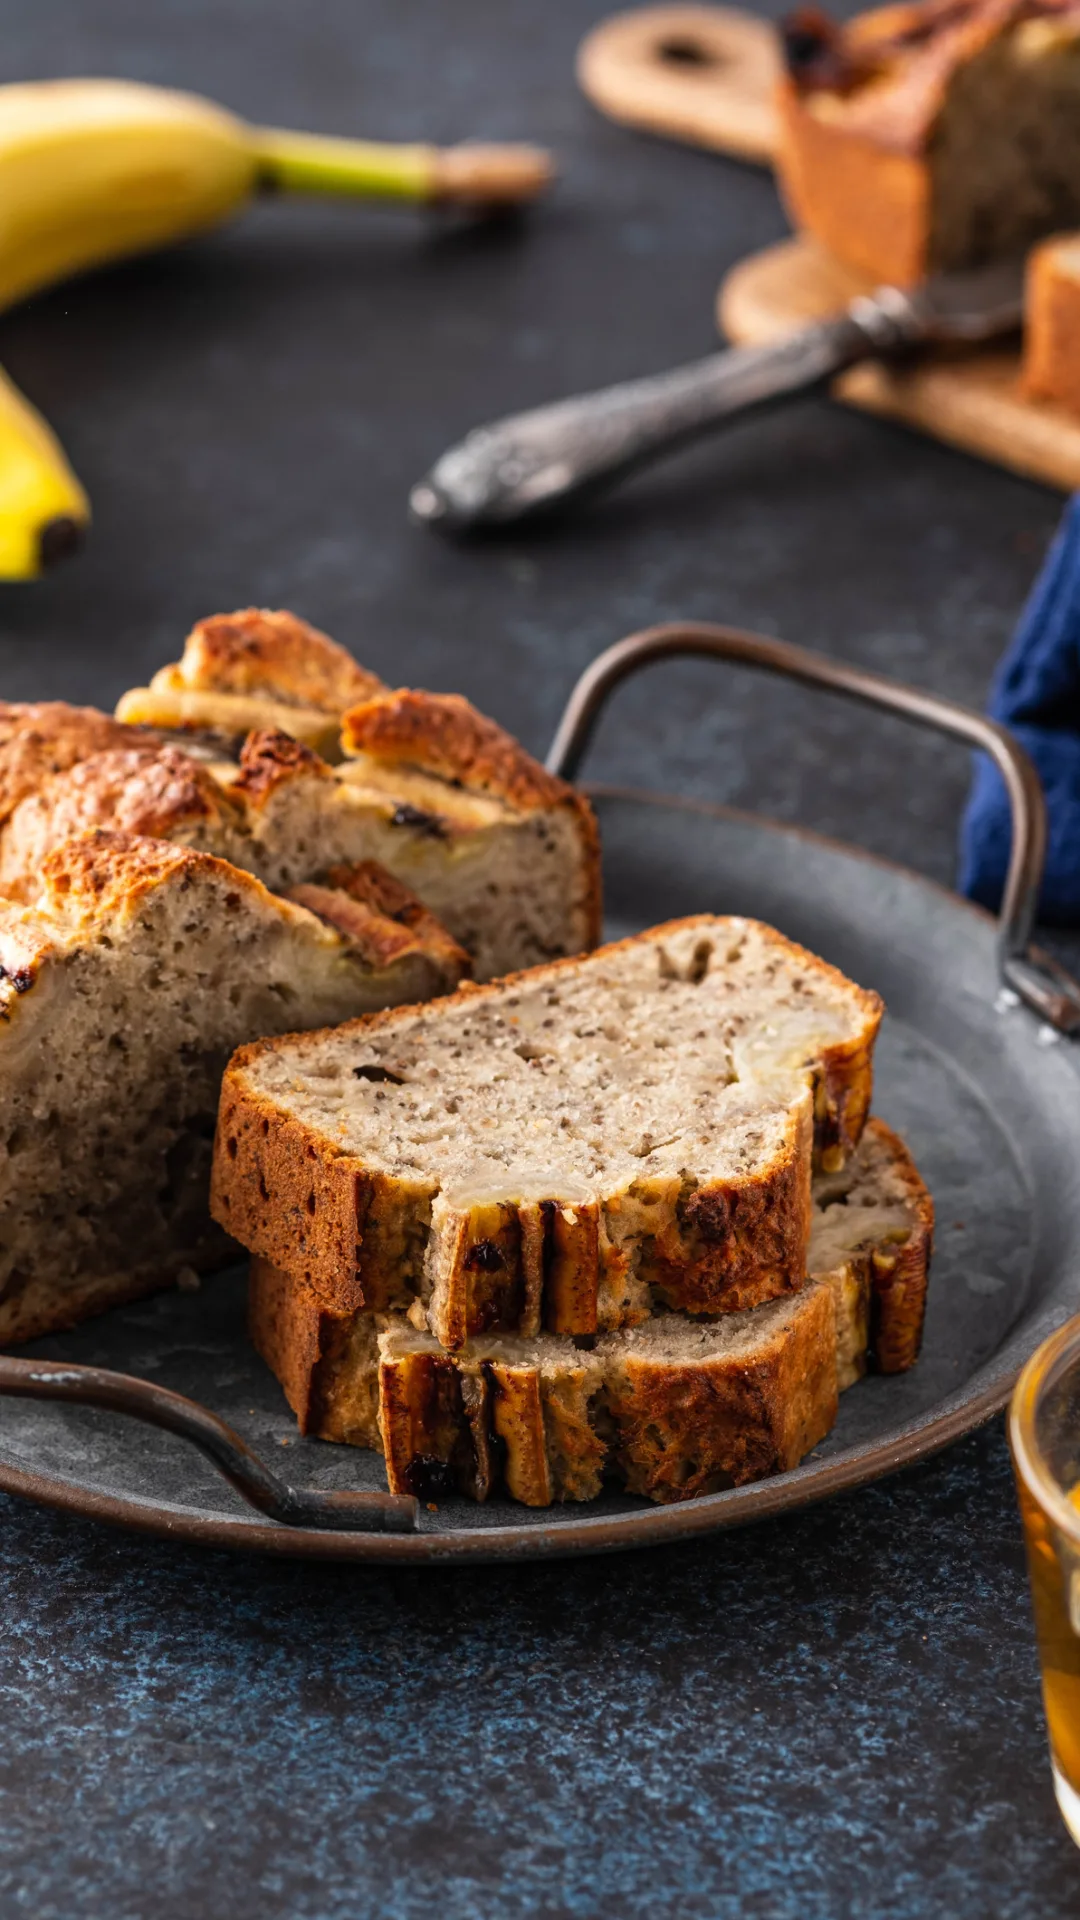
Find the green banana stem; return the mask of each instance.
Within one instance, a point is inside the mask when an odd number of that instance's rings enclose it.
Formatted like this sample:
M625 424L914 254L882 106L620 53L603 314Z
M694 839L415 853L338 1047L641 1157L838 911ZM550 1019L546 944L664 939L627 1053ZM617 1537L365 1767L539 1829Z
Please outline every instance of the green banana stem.
M447 149L421 144L406 145L363 141L272 129L252 129L252 145L262 186L268 191L412 201L424 203L449 202L478 205L508 205L532 199L550 183L554 173L549 155L541 149L519 145L464 145Z
M254 147L262 184L270 191L426 201L431 198L435 151L431 146L388 144L267 129L254 130Z

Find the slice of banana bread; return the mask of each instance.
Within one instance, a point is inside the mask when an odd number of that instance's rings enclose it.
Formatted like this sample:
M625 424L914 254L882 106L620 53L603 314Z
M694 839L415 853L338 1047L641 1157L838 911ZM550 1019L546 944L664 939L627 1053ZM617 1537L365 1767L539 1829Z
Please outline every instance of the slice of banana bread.
M207 1198L214 1119L222 1071L235 1044L248 1037L336 1020L448 989L459 982L468 959L432 917L388 875L353 870L296 903L272 895L257 879L206 853L124 834L100 832L62 844L44 859L40 897L32 908L0 900L0 1343L21 1340L64 1326L117 1301L170 1284L180 1267L208 1268L228 1257L228 1242L208 1217Z
M332 1314L308 1286L255 1257L251 1266L250 1319L254 1343L278 1377L305 1433L384 1451L392 1488L430 1494L458 1490L480 1499L500 1489L531 1505L592 1497L605 1475L657 1500L683 1498L793 1466L831 1427L837 1395L872 1365L887 1373L907 1369L918 1355L933 1228L933 1203L901 1139L874 1118L842 1175L818 1176L808 1262L812 1285L786 1299L710 1322L661 1313L641 1327L584 1341L558 1336L480 1336L452 1356L401 1314Z
M133 689L123 696L117 707L118 720L169 730L217 734L223 743L239 742L250 729L283 729L330 759L339 759L340 717L346 708L380 690L380 679L360 666L344 648L291 612L249 608L199 621L186 640L181 660L157 671L148 687Z
M802 1286L809 1232L812 1142L823 1166L837 1170L857 1143L868 1106L880 1001L769 928L741 919L704 916L669 924L585 957L535 969L424 1009L353 1023L336 1031L244 1048L232 1061L223 1087L212 1203L216 1217L243 1245L304 1280L334 1309L407 1307L449 1349L486 1331L588 1334L645 1319L657 1304L710 1313L747 1307Z
M906 1372L917 1360L921 1344L934 1226L934 1203L903 1140L879 1118L869 1119L857 1151L838 1174L820 1174L813 1185L814 1212L809 1255L810 1275L828 1282L834 1294L837 1317L837 1365L841 1392L861 1377L869 1365L884 1373Z

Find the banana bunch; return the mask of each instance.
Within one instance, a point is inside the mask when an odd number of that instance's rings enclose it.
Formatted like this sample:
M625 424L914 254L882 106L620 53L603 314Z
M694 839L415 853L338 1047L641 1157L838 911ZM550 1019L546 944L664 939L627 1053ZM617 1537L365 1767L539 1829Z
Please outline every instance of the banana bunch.
M536 148L395 146L256 128L194 96L133 83L89 80L0 85L0 310L73 274L187 237L227 219L260 192L297 192L480 206L508 205L531 199L552 177L548 155ZM88 498L46 422L0 371L0 579L29 579L79 544L90 515Z

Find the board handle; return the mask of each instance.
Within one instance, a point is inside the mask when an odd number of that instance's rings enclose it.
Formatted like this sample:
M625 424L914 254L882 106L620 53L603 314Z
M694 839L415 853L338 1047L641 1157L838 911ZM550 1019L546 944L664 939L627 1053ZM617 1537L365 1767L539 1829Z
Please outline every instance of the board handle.
M1057 1031L1070 1035L1080 1034L1080 985L1051 956L1030 947L1046 853L1047 830L1045 802L1037 773L1026 751L1004 726L962 705L785 642L712 623L680 622L655 626L622 640L601 653L577 680L563 713L546 761L549 772L568 780L575 779L602 711L618 685L653 662L689 656L714 658L750 666L898 715L935 732L957 739L989 756L1002 776L1011 809L1012 842L997 931L998 961L1003 984Z
M129 1415L187 1439L206 1456L252 1508L288 1526L349 1531L414 1532L419 1524L419 1504L415 1498L371 1492L330 1492L293 1488L268 1468L235 1431L202 1404L147 1381L101 1368L0 1356L0 1395L80 1404Z

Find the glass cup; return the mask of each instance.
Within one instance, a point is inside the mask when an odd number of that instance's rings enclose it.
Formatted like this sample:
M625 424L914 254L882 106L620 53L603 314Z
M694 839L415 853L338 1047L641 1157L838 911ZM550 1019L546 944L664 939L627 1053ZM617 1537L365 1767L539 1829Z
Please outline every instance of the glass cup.
M1025 1536L1055 1788L1059 1806L1073 1840L1080 1846L1080 1318L1071 1321L1040 1346L1022 1371L1010 1406L1009 1433Z

